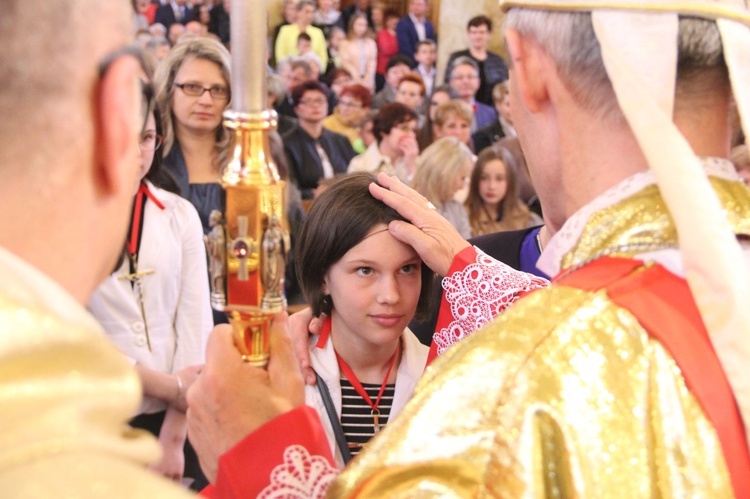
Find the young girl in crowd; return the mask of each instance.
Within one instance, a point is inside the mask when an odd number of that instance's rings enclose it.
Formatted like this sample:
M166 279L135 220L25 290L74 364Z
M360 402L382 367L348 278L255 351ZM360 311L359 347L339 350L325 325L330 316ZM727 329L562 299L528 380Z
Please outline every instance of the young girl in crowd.
M464 206L453 198L457 192L464 188L472 172L474 157L468 146L455 137L445 137L438 140L426 149L419 157L417 161L417 170L414 176L411 187L427 198L428 201L434 204L438 212L451 222L465 240L471 237L471 230L468 217Z
M139 143L142 180L136 192L130 227L122 257L114 271L100 286L91 297L88 308L121 352L132 361L143 385L144 397L138 413L130 423L134 427L147 430L157 436L163 451L162 459L151 468L171 479L179 481L184 476L192 478L195 490L201 490L207 483L201 472L195 453L186 441L186 391L195 379L204 360L206 340L213 324L209 300L205 251L200 220L194 207L187 200L160 187L169 187L169 177L161 168L160 155L156 154L162 140L158 123L158 112L154 111L149 117Z
M493 145L483 150L478 156L474 170L471 176L469 194L465 204L468 212L473 237L481 235L506 230L515 230L542 224L542 219L534 213L521 201L518 191L518 179L516 162L512 154L505 148L497 145Z
M375 78L377 59L377 46L374 40L369 37L369 28L367 19L365 15L357 13L350 18L347 34L347 39L341 42L339 52L341 66L352 75L354 83L362 85L372 93L375 89Z
M403 409L423 371L428 351L406 326L413 316L426 314L433 276L413 249L392 237L386 228L391 220L404 220L396 212L371 196L368 187L375 179L370 173L360 172L335 179L330 186L315 202L302 229L295 252L299 281L314 315L327 317L321 334L311 337L309 344L311 363L318 376L317 387L306 386L306 402L318 411L338 464L342 467L373 436L380 431Z

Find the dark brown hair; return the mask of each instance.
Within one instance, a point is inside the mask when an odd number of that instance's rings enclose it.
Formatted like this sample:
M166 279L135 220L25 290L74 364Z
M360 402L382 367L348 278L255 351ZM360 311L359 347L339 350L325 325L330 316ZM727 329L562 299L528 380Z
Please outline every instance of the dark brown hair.
M382 107L373 120L373 133L379 145L384 135L390 134L394 127L410 121L418 121L417 113L405 105L400 103L389 103Z
M297 275L300 286L315 316L323 314L329 315L334 305L330 296L324 294L323 289L324 279L331 266L337 262L352 248L361 242L375 225L388 223L394 220L404 220L397 212L372 196L369 191L369 185L377 180L369 172L357 172L336 178L314 203L296 241L295 258ZM435 274L422 262L421 269L422 286L414 318L420 319L429 313L431 291Z
M467 27L467 31L471 27L475 27L486 26L489 32L491 32L493 28L492 22L490 18L484 15L476 16L469 20Z
M294 87L291 92L291 97L294 107L299 106L301 100L307 92L320 92L327 100L327 95L323 86L318 82L314 80L308 80Z

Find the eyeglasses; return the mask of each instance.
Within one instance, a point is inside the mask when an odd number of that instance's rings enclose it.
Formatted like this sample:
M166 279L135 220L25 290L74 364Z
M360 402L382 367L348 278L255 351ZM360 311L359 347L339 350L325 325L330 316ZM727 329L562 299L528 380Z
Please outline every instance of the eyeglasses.
M454 81L463 80L475 80L479 77L475 74L466 74L464 75L454 75L450 77L450 80Z
M327 103L327 99L323 98L310 98L306 99L301 99L298 104L301 104L311 106L315 105L317 106L322 105L326 105Z
M423 94L416 92L411 92L403 90L399 90L398 89L397 94L406 97L410 97L414 98L423 96L421 95Z
M207 91L209 92L211 97L216 100L228 100L230 93L229 88L221 86L205 87L197 83L192 83L175 83L174 87L180 88L187 96L200 97Z
M356 109L360 109L363 107L362 104L358 103L354 101L346 101L342 100L338 102L339 106L351 108Z
M149 151L154 151L158 149L162 145L163 141L163 136L158 135L154 132L147 132L140 136L139 145L140 150L144 152Z

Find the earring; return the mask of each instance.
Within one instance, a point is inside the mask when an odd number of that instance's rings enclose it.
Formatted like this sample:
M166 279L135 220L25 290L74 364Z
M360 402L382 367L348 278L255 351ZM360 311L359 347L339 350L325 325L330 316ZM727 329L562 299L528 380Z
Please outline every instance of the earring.
M333 305L332 299L330 295L324 295L321 299L321 311L327 315L330 315Z

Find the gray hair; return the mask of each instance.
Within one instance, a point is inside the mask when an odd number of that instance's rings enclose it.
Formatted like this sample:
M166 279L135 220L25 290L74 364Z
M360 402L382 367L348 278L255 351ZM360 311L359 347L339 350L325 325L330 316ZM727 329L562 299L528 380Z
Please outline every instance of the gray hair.
M282 77L278 75L274 74L269 74L267 78L267 93L273 97L277 105L283 101L286 95L286 89L284 81Z
M513 28L521 35L533 37L555 62L558 72L576 101L587 110L603 117L622 119L622 114L616 100L613 89L602 60L599 43L596 38L589 12L558 12L517 8L513 8L506 15L504 29ZM679 29L678 62L678 91L682 83L690 83L698 76L696 70L725 67L719 32L714 22L697 18L681 17Z
M479 67L475 60L470 57L466 56L459 56L453 61L451 65L449 74L452 74L453 70L459 66L471 66L474 70L477 75L479 75Z

